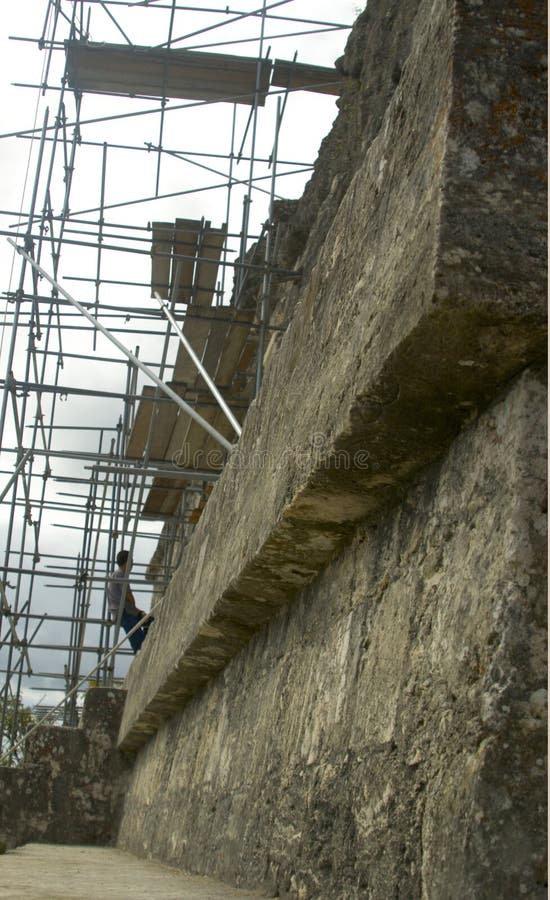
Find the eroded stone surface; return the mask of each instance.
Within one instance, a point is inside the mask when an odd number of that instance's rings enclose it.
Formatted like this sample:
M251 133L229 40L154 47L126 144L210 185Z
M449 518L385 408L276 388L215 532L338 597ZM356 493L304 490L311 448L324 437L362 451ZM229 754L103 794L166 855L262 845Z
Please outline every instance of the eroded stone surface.
M528 4L480 5L474 2L423 1L410 28L410 51L366 156L350 183L301 291L294 317L268 367L259 400L249 411L239 446L214 491L143 650L134 663L128 679L129 694L121 729L121 747L137 748L245 645L253 632L316 577L350 539L359 520L376 518L399 500L413 475L443 453L463 426L476 417L513 375L544 353L545 273L541 261L542 94L536 76L541 54L536 10ZM511 113L506 101L517 90L517 115L530 122L516 147L509 144ZM479 111L481 84L493 97L486 116ZM492 159L500 142L504 146L502 168ZM480 46L492 47L480 61Z
M369 5L358 18L350 34L345 55L335 63L344 77L342 91L338 100L339 114L330 133L322 142L314 172L281 239L278 262L282 267L303 269L308 273L315 261L320 246L355 173L361 166L372 142L379 132L389 103L401 78L403 67L410 51L414 21L420 0L369 0ZM283 311L276 310L277 318L286 321L285 314L299 296L299 289L288 291Z
M372 525L360 525L351 544L287 610L281 612L183 711L164 724L138 756L123 816L119 845L188 869L251 885L264 881L273 896L383 900L395 896L419 900L512 900L545 897L545 811L546 593L545 382L537 373L526 373L495 406L479 418L455 443L444 461L433 465L408 491L399 507Z

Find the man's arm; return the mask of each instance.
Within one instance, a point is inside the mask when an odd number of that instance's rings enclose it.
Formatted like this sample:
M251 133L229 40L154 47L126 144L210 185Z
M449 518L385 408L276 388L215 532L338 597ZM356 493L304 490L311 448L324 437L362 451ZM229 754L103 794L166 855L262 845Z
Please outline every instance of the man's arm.
M147 614L137 607L134 595L130 587L127 587L126 600L131 608L132 614L137 616L141 618Z

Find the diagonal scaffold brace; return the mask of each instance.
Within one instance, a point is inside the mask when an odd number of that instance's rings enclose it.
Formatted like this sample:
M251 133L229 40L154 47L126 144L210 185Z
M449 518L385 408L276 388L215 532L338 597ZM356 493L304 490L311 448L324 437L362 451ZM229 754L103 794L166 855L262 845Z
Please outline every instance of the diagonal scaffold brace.
M8 241L20 255L24 257L35 270L44 278L109 340L139 369L157 385L161 391L173 400L180 408L203 428L220 444L230 453L234 449L233 445L174 391L157 376L155 372L142 362L130 351L107 329L101 323L98 319L91 314L36 262L28 255L24 249L16 244L12 239L8 238Z

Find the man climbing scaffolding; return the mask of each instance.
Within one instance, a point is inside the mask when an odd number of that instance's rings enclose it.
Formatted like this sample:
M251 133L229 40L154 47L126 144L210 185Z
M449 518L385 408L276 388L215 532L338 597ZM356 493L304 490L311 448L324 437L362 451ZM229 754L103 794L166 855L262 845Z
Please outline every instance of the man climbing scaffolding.
M142 620L147 613L137 608L134 596L127 579L132 567L132 561L127 550L121 550L116 556L117 568L110 574L107 586L107 594L109 611L114 621L117 622L121 602L124 596L124 606L120 620L120 624L127 634ZM138 652L154 619L150 616L129 638L134 655Z

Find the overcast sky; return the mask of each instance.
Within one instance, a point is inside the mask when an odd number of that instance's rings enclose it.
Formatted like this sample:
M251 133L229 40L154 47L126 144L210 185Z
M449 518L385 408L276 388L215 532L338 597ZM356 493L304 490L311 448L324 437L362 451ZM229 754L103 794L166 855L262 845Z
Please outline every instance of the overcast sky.
M81 137L100 146L78 146L70 202L71 216L97 223L104 142L108 142L105 196L106 222L143 227L153 220L172 221L177 217L210 219L216 228L226 220L227 189L196 190L225 182L229 160L187 157L217 170L213 173L179 158L163 155L158 200L134 203L155 193L157 154L112 148L115 143L158 146L159 113L92 124L89 119L160 108L157 101L87 95L83 96ZM27 0L3 5L0 21L0 75L2 87L2 134L41 127L48 106L50 126L57 116L64 50L52 52L46 95L35 89L12 86L12 82L40 85L47 53L31 42L9 40L9 36L39 38L43 30L47 0ZM179 10L174 18L173 36L192 35L175 46L254 56L258 52L259 18L228 23L227 3L210 0L209 6L220 11L216 15ZM162 146L188 152L229 153L233 111L229 104L170 111L183 101L168 101ZM289 96L279 144L279 159L294 163L311 162L337 111L335 98L302 92ZM85 21L91 8L90 40L125 43L123 32L134 44L154 45L167 39L171 11L161 1L148 7L109 6L120 27L116 26L99 2L84 3ZM59 383L110 391L124 391L127 367L94 361L99 356L123 358L101 335L94 352L90 334L65 330L63 351L88 355L86 361L65 357ZM28 209L36 168L38 141L3 137L0 141L0 202L2 230L13 230L18 220L5 212ZM83 429L95 426L113 428L122 412L122 401L93 397L71 397L57 403L55 423L73 428L55 431L54 448L97 450L98 433ZM291 59L297 50L299 61L328 66L343 53L348 31L333 31L281 38L275 36L305 29L293 22L268 21L264 49L273 58ZM70 563L47 558L46 554L77 557L82 541L83 513L46 510L42 516L39 543L41 570ZM81 302L91 302L95 295L94 284L77 279L96 277L97 250L64 245L60 266L61 283ZM272 11L287 16L351 23L361 8L348 0L290 0ZM102 278L150 282L150 258L128 253L105 251L102 258ZM38 579L32 597L33 612L65 613L72 608L72 584ZM4 294L18 286L20 265L3 235L0 239L1 303L8 322L13 311ZM99 301L106 304L150 307L153 303L146 288L103 285ZM276 103L272 98L259 113L256 154L269 157L273 144ZM116 334L133 351L138 343L142 360L158 360L161 343L157 335ZM309 176L305 173L286 177L283 173L301 167L280 165L276 191L279 196L299 197ZM52 165L51 202L55 214L60 213L65 187L62 143ZM59 651L30 650L34 671L61 672L67 656ZM90 477L83 461L51 461L54 477ZM68 638L68 627L45 621L35 642L57 643ZM252 207L252 231L257 232L267 217L269 196L255 191ZM16 380L25 380L27 335L25 329L17 341L14 368ZM64 502L58 491L74 491L86 498L87 488L48 480L47 497L54 503ZM229 229L239 231L244 188L232 191ZM47 141L36 203L39 212L44 205L45 183L53 145ZM27 701L42 699L39 685L58 686L54 681L25 679ZM11 329L1 329L0 374L4 379ZM136 559L145 566L154 549L154 541L144 539L137 543ZM0 508L2 563L10 511L5 502ZM239 143L244 133L249 108L238 106L236 132ZM142 321L103 319L106 327L143 328ZM9 415L2 450L8 450L17 444ZM50 357L43 382L53 383L58 359ZM14 455L5 451L0 459L2 472L13 471ZM95 591L90 614L99 615L103 595ZM74 99L67 93L66 112L69 124L74 120ZM251 11L261 5L244 0L235 5L239 11ZM33 423L37 404L31 394L26 423ZM21 534L23 509L17 509L13 535ZM46 246L41 260L46 271L52 272L51 257ZM236 177L246 179L249 165L243 161L235 171ZM43 479L34 478L32 496L38 499ZM117 660L117 676L125 673L129 659ZM67 38L67 23L60 21L57 40ZM87 671L95 659L86 654L82 667ZM61 9L69 16L73 3L63 0ZM173 339L168 360L174 362L177 344ZM73 232L69 236L95 243L92 236L84 237ZM7 587L8 602L14 603L14 588ZM269 174L268 168L258 166L254 175ZM180 197L164 196L184 190L193 192ZM0 651L0 664L5 668L6 648ZM33 467L40 476L44 468L42 460ZM41 294L49 296L49 287L41 282ZM51 397L44 399L44 412L49 412ZM0 491L10 476L1 474ZM77 313L67 324L81 324ZM160 529L146 522L146 532ZM147 608L147 594L138 599ZM25 601L26 580L20 602ZM228 278L226 300L232 285ZM30 291L29 275L24 286ZM52 702L51 693L42 702Z

